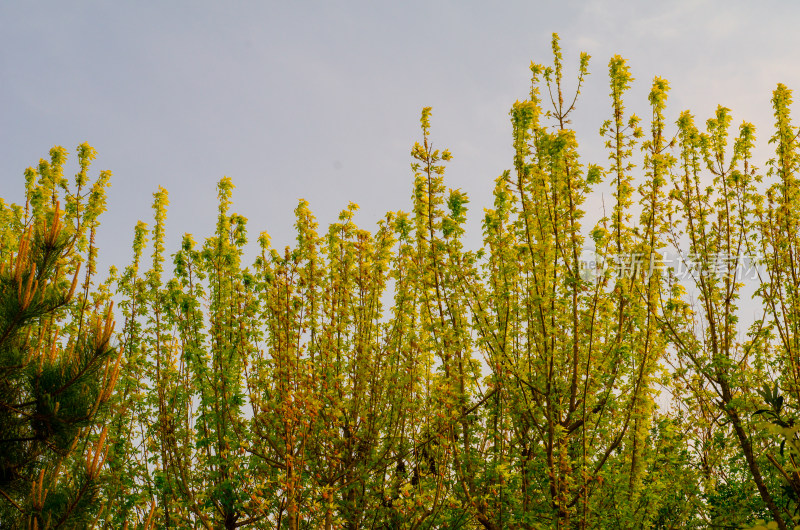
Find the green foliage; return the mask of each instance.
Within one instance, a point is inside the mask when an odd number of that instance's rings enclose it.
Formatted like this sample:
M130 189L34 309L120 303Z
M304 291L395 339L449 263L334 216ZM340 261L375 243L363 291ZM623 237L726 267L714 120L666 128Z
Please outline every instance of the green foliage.
M50 161L41 161L38 170L27 170L27 205L3 210L4 237L0 267L0 459L0 526L7 528L41 528L88 526L106 507L98 504L107 449L107 429L99 429L119 373L120 357L111 346L114 320L105 295L99 291L93 300L88 300L94 260L93 237L98 215L103 211L108 173L104 171L87 192L89 164L95 153L86 143L77 149L81 169L72 188L61 175L67 152L62 148L53 148ZM82 293L78 289L81 262L87 263ZM67 209L60 210L59 189L63 190Z
M762 177L754 167L755 127L746 122L732 129L731 110L720 106L702 127L688 110L669 117L669 82L656 76L651 83L646 121L627 111L625 97L635 80L623 58L608 61L611 114L599 129L608 153L605 165L584 161L571 120L589 69L589 55L579 55L574 93L565 92L568 70L556 34L552 38L553 65L532 64L529 96L511 107L513 166L494 180L493 205L483 213L483 245L472 251L463 245L470 197L445 183L450 151L433 147L431 108L421 110L421 138L411 149L413 179L409 212L389 212L371 232L356 225L357 205L350 203L326 229L320 229L305 200L295 209L295 244L274 249L265 231L248 247L247 219L232 211L234 184L226 177L219 182L215 232L199 243L187 233L176 251L166 249L168 194L161 187L154 195L152 228L140 221L134 229L132 263L94 286L96 220L105 207L106 171L91 183L87 172L95 151L83 144L73 186L63 177L64 149L26 172L26 206L0 204L0 370L0 405L10 412L0 417L0 522L22 527L98 525L111 528L623 528L792 527L800 517L800 352L798 129L791 121L791 90L780 84L773 95L775 156ZM756 298L764 313L747 327L742 322L746 258L760 255ZM103 309L114 293L123 325L117 336L121 358L112 354L110 313ZM593 226L585 220L604 186L612 197ZM668 254L682 256L677 268L664 266ZM255 246L258 254L248 266L244 255Z

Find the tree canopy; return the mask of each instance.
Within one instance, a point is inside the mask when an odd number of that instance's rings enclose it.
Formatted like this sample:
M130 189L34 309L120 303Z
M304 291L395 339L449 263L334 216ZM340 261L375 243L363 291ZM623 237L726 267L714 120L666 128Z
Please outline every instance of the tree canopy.
M464 243L469 198L448 186L445 174L452 153L434 147L430 108L422 109L420 138L411 149L412 188L410 210L387 213L372 231L354 223L358 206L351 203L323 230L302 199L295 210L296 243L284 249L272 248L267 232L249 239L246 218L232 211L233 182L219 181L216 230L199 243L189 233L171 254L166 247L168 192L154 192L153 221L135 226L132 262L96 283L94 235L105 204L106 171L91 182L87 172L95 151L85 144L78 148L80 171L71 185L62 175L66 152L60 147L26 175L26 205L0 205L0 525L23 528L92 526L114 528L687 528L794 527L800 520L800 240L799 129L791 122L792 91L780 84L774 92L773 159L755 161L756 127L746 122L732 129L730 109L719 106L701 127L689 110L667 119L669 83L658 76L652 80L647 120L628 113L624 99L634 80L626 61L617 55L608 62L610 110L599 130L609 157L590 165L582 156L572 121L591 57L580 54L575 93L565 91L567 69L555 34L552 65L531 64L531 93L511 106L513 161L494 181L493 206L483 211L483 244L472 250ZM595 224L583 209L609 190ZM745 272L755 288L752 302L746 299ZM758 306L760 316L749 321L744 313ZM246 250L256 248L256 259L246 264Z

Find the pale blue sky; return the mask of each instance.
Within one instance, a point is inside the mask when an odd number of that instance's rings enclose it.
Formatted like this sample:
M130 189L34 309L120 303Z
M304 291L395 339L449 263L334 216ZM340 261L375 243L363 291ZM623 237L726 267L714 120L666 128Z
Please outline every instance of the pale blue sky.
M609 114L606 71L609 58L617 53L627 58L637 82L628 99L630 109L646 116L646 95L654 74L669 79L672 89L668 116L673 119L687 107L704 121L719 102L733 109L736 124L744 118L756 124L764 160L771 119L769 99L776 82L800 90L800 5L788 1L578 2L425 2L148 2L7 2L0 6L0 176L0 198L21 199L23 169L36 163L55 143L73 149L86 140L100 152L94 168L114 171L109 205L98 240L103 265L128 263L133 226L138 218L150 222L152 194L160 184L169 190L168 250L173 252L183 231L192 231L200 241L214 228L216 181L228 174L236 185L234 209L248 218L251 237L266 229L279 247L292 241L293 209L299 197L308 199L323 228L351 200L363 208L356 221L368 228L387 210L409 209L411 188L410 147L419 137L419 109L433 105L433 139L437 146L450 148L455 157L447 173L447 185L465 190L471 197L471 240L477 241L482 208L489 205L493 178L512 165L508 107L528 94L530 61L550 61L550 34L559 32L570 73L581 50L592 54L591 74L574 118L586 161L606 162L597 130Z

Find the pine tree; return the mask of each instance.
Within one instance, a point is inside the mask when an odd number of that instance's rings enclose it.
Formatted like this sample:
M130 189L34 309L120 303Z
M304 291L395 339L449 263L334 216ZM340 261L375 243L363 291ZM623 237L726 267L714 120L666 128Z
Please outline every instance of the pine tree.
M67 152L61 147L52 149L50 162L41 161L37 170L27 170L27 199L25 207L2 208L3 239L0 250L0 405L0 525L4 528L51 528L83 526L93 519L101 508L98 503L99 483L106 453L106 429L97 430L104 404L110 399L119 370L119 358L110 344L114 324L110 305L104 295L95 295L93 300L88 300L96 252L92 243L99 213L104 209L104 191L110 174L105 171L87 191L87 171L95 150L85 144L79 147L80 170L73 193L61 173ZM87 262L85 280L78 290L82 260ZM66 209L60 210L59 187L65 191Z

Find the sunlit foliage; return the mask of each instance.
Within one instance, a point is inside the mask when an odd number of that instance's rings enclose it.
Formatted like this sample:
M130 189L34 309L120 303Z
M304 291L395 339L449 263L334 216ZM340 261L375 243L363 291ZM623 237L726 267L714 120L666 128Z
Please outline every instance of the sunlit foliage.
M626 61L617 55L608 62L610 113L600 128L608 159L585 161L572 123L591 58L582 53L572 78L555 34L552 65L532 64L530 94L510 107L514 160L494 182L492 207L483 211L483 243L473 250L464 242L469 200L465 192L447 187L446 168L453 154L434 146L431 108L421 110L421 137L411 148L411 202L407 211L388 212L372 231L356 225L358 206L349 203L333 224L322 230L303 199L294 211L295 243L274 249L266 232L250 239L245 217L232 211L234 184L226 177L219 182L216 230L203 240L185 233L177 250L166 249L168 193L162 188L153 193L153 222L134 227L132 262L98 286L94 282L98 217L105 208L106 171L91 184L87 172L94 150L79 146L79 172L71 186L61 174L66 152L59 148L26 175L26 205L0 205L0 370L0 495L2 527L209 528L682 528L795 527L800 510L800 357L800 200L798 128L791 123L791 90L780 84L773 94L775 158L755 162L756 131L750 122L732 128L731 110L720 106L701 127L692 113L668 111L669 82L657 76L650 85L646 120L627 111L626 96L634 81ZM758 273L748 291L740 273L748 267ZM112 335L111 298L121 327Z

